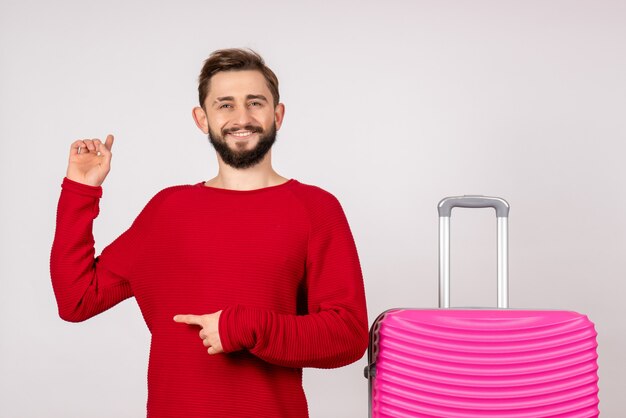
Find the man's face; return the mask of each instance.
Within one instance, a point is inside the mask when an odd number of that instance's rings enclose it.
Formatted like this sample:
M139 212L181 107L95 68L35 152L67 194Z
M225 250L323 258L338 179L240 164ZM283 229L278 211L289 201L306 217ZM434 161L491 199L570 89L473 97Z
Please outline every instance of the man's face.
M258 71L253 70L221 72L216 74L210 79L209 90L204 106L204 111L200 108L194 108L194 117L199 128L209 135L210 140L221 158L225 163L235 168L247 168L253 166L262 161L273 145L277 131L281 125L284 112L283 105L274 106L271 93L262 74Z

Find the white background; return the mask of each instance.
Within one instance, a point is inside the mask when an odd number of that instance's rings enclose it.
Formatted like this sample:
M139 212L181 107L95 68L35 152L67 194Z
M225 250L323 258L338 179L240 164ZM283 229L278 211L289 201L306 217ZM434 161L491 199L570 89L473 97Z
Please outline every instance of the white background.
M55 210L71 141L116 134L112 172L107 180L95 229L98 252L126 229L152 195L166 186L200 182L216 173L214 151L192 122L191 109L197 102L196 77L204 60L213 49L249 46L261 53L279 78L287 116L273 155L279 173L327 189L340 199L350 221L362 261L371 321L382 311L393 306L435 307L437 302L437 202L444 196L466 194L497 195L510 201L511 307L570 309L588 314L598 329L602 417L624 417L626 331L624 299L626 263L626 167L626 1L343 1L302 3L285 1L9 1L0 1L0 416L8 418L53 417L144 417L149 334L133 299L83 324L68 324L58 318L49 277L49 253L54 231ZM452 221L452 302L458 306L486 306L495 303L495 221L492 210L456 211ZM367 383L362 375L365 359L339 370L307 370L304 377L312 418L367 416Z

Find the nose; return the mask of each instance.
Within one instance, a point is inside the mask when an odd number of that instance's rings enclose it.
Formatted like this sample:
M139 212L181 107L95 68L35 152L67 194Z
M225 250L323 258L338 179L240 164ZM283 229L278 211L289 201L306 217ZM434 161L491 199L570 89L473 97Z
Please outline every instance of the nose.
M246 106L241 106L236 109L233 121L234 126L245 126L251 124L253 120L251 114L250 109Z

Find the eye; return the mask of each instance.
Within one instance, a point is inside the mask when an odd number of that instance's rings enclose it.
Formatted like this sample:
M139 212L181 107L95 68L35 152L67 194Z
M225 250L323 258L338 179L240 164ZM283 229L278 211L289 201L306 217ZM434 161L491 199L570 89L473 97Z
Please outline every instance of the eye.
M258 101L252 101L254 102L250 102L249 105L251 107L262 107L262 103Z
M223 104L222 104L217 108L221 109L232 108L232 105L230 104L225 103Z

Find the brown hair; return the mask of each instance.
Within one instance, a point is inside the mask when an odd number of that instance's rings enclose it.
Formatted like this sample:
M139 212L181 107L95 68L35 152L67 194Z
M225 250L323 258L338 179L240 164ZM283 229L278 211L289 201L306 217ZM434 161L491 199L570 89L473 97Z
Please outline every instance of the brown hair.
M262 57L257 53L250 49L242 49L234 48L214 51L205 61L198 79L198 89L200 106L204 108L204 103L208 94L210 78L218 72L227 71L256 70L262 73L267 82L267 85L273 97L275 107L279 102L278 79L272 70L266 66Z

